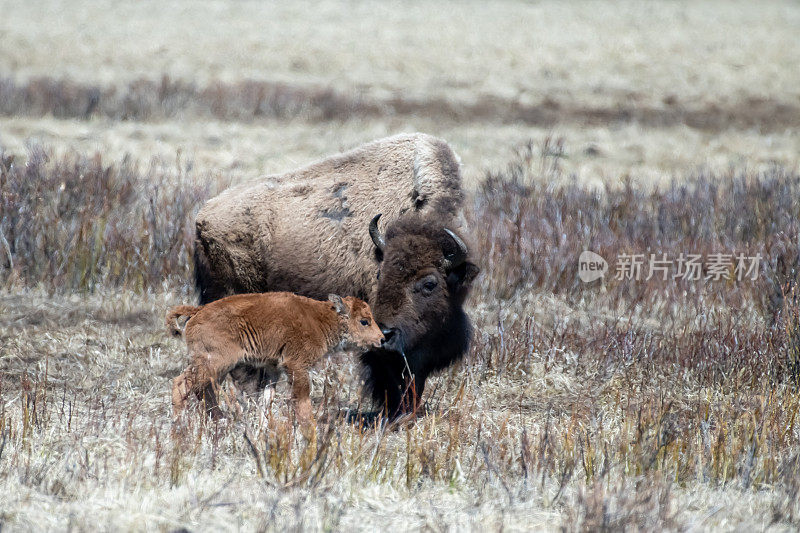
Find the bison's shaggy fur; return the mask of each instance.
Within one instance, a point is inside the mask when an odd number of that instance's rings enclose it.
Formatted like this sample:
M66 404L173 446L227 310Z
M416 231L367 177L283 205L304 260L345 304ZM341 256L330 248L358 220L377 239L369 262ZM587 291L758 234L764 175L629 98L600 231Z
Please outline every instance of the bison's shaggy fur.
M350 294L369 300L376 286L373 245L365 229L374 214L383 213L385 220L392 221L406 213L435 214L450 219L458 217L463 199L458 159L445 142L425 134L411 134L382 139L292 172L231 188L208 202L197 215L195 257L197 286L202 304L234 293L290 291L320 300L330 293Z
M173 381L172 397L175 414L182 412L189 395L193 393L205 402L206 407L215 417L220 415L216 397L216 389L221 380L241 362L265 369L273 385L279 372L286 371L292 384L292 395L300 421L307 427L311 420L309 368L326 354L337 349L367 349L380 346L383 336L373 318L368 304L356 298L330 295L327 303L288 293L275 293L234 295L200 307L180 306L170 309L166 316L167 331L173 334L181 334L176 321L182 316L189 316L184 333L190 356L190 366Z

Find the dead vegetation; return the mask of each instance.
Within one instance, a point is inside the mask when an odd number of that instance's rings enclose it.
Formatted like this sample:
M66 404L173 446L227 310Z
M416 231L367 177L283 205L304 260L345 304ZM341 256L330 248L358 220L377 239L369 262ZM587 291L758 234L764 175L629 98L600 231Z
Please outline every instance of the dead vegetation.
M327 87L252 80L229 83L219 81L203 86L164 75L159 81L140 79L119 87L77 82L66 78L39 77L20 82L8 77L0 78L0 114L8 116L46 116L85 119L97 117L131 121L158 120L196 116L228 121L249 121L261 119L301 119L315 121L416 117L465 123L470 122L520 124L542 127L569 124L589 126L632 123L658 128L681 125L700 130L721 131L731 128L744 129L756 128L763 133L780 132L800 125L800 109L790 98L784 101L754 96L726 103L681 103L670 97L659 105L637 102L638 98L631 97L606 107L554 100L550 96L535 104L492 95L484 95L464 101L441 97L408 97L399 93L380 98L356 91L348 91Z
M125 3L83 0L72 4L11 1L0 18L0 222L0 529L43 530L546 530L579 531L800 530L800 338L798 164L798 7L793 2L478 2L346 3L213 2ZM366 428L344 420L366 409L357 368L345 357L329 360L311 377L319 433L311 445L300 438L287 402L251 404L240 416L225 386L220 399L231 416L217 424L191 415L172 425L168 386L186 365L183 345L163 333L164 309L190 297L192 221L199 204L232 181L285 170L378 137L418 129L447 139L462 157L470 196L466 214L483 271L470 304L477 331L466 361L428 382L425 416L411 423ZM673 279L615 280L615 259L630 253L649 254L760 254L757 279L706 279ZM584 284L577 277L577 257L585 249L600 253L612 269L602 280Z
M386 525L407 529L444 527L591 530L705 529L726 526L789 529L800 526L798 395L797 198L800 175L780 167L758 174L734 170L723 176L700 174L661 190L643 192L627 186L593 190L557 177L562 145L554 140L541 146L525 145L506 169L488 174L471 199L467 214L484 271L472 300L477 332L467 361L435 379L427 390L428 415L414 423L367 430L336 415L364 408L357 369L344 360L330 361L312 379L316 405L321 405L317 441L310 445L300 438L285 402L257 405L216 425L191 416L172 426L169 414L169 381L184 365L181 346L162 332L160 319L166 306L189 291L191 218L214 184L185 169L107 162L75 154L58 159L35 147L26 161L3 160L2 171L3 298L0 302L0 486L7 499L0 506L0 521L20 527L78 528L209 527L340 529ZM584 284L577 279L577 255L586 248L611 259L624 252L679 254L724 251L763 254L759 279L738 281L614 280Z
M42 285L52 292L92 291L99 285L132 289L140 292L161 287L182 287L191 276L189 257L192 253L194 215L199 207L221 185L214 177L193 175L179 162L172 167L156 160L144 169L128 158L114 165L105 163L100 155L88 156L73 154L63 157L50 156L40 147L32 147L27 159L22 160L0 153L0 267L5 284Z
M468 187L473 188L486 168L499 168L507 161L509 147L553 134L566 136L570 148L563 166L585 182L614 183L629 174L639 187L692 175L700 167L721 175L730 167L763 170L773 163L797 169L800 146L798 110L800 70L796 68L800 42L794 38L800 19L797 3L779 0L762 5L743 2L665 2L646 4L624 0L594 2L454 1L373 6L369 2L325 0L312 11L299 4L223 2L203 11L187 0L155 5L145 2L120 7L109 0L79 0L70 11L54 0L33 3L12 1L0 22L0 144L22 158L27 140L34 139L61 151L76 150L118 160L128 153L146 163L154 154L169 160L180 150L206 172L224 171L232 179L286 171L323 156L399 132L424 131L448 140L463 159Z

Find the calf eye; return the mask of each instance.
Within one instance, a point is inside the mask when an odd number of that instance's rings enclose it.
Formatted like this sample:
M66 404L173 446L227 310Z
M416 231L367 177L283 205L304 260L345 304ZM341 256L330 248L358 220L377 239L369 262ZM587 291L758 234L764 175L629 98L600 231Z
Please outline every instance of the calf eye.
M369 325L369 321L366 319L362 319L361 318L360 323L362 326L366 326Z
M423 289L427 292L430 292L434 290L437 285L437 281L428 281L423 285Z

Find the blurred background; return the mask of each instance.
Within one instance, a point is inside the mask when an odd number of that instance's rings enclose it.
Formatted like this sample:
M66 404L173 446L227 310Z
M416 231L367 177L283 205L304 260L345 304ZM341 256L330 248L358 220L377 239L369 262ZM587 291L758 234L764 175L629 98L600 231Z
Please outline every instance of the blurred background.
M716 171L735 165L756 168L775 163L796 166L800 149L800 7L794 2L461 1L384 3L327 0L316 3L228 1L22 1L3 0L0 29L0 147L23 154L25 143L33 139L59 150L99 151L117 159L125 153L146 161L155 156L172 160L178 150L198 168L224 171L235 179L286 170L379 136L418 130L444 137L462 157L466 178L473 183L485 170L506 164L513 148L531 139L563 138L562 169L586 183L616 182L626 176L644 184L678 178L701 167Z

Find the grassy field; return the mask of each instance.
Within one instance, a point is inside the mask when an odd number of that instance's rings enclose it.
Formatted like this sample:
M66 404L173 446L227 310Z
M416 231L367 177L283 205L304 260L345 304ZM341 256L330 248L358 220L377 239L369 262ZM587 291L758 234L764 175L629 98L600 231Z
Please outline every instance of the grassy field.
M10 1L0 4L0 438L0 527L15 530L340 530L390 528L402 530L796 530L800 525L800 299L797 293L800 232L800 74L797 3L478 2L381 4L325 1L316 5L181 0L169 3ZM205 200L234 182L288 169L380 136L418 130L445 137L462 157L468 197L465 213L482 272L468 306L477 330L469 356L426 386L426 417L370 430L344 421L345 412L364 408L359 371L347 354L330 359L313 373L312 396L319 423L316 443L305 442L291 419L284 382L273 404L251 403L241 414L224 388L228 418L217 425L192 416L172 424L169 381L185 367L184 346L162 330L166 307L193 301L191 251L194 213ZM757 279L738 279L733 263L724 273L733 279L662 279L615 279L614 261L625 254L760 255ZM606 258L612 269L601 282L578 280L577 257L587 248Z

